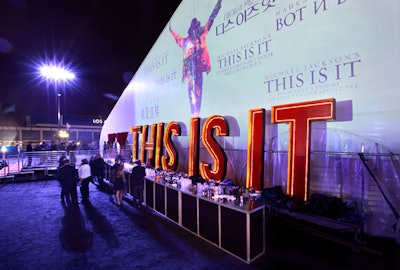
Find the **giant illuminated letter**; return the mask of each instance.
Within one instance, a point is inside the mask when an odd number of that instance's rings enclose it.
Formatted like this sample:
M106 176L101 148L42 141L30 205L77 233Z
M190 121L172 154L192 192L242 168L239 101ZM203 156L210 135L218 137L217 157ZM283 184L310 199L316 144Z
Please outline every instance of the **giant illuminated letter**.
M203 144L210 154L213 161L213 168L211 168L211 164L200 162L200 173L203 179L213 179L218 181L223 180L226 174L226 169L227 161L226 156L223 150L220 146L216 141L214 137L214 130L216 136L228 136L228 126L226 120L221 116L216 115L208 118L205 122L202 129L202 140Z
M148 159L154 160L155 146L156 139L157 133L157 124L153 124L151 125L150 136L149 141L145 141L147 138L143 136L143 137L142 138L142 146L145 145L145 149L147 152L148 153L147 158ZM142 163L146 163L146 155L141 155L141 159ZM143 132L143 134L144 136L145 132Z
M288 159L288 167L287 190L287 194L293 196L297 196L305 200L308 198L308 177L310 138L310 121L334 119L334 110L335 100L331 98L329 99L317 100L313 101L274 106L272 108L272 112L271 119L272 123L278 123L289 122Z
M249 111L248 142L247 165L246 187L252 187L260 191L263 187L264 171L264 155L265 133L265 109L254 109Z
M156 169L157 168L161 166L161 159L163 150L163 146L164 128L164 123L158 123L157 126L157 133L156 140L155 153L154 164L151 164L152 167L153 165Z
M151 140L147 141L148 135L148 126L146 125L141 126L141 131L133 134L134 135L134 143L135 145L135 140L139 139L136 137L135 139L136 134L137 134L141 132L142 134L140 151L140 155L139 158L142 163L147 161L146 160L146 151L149 153L148 158L150 159L154 159L154 147L156 136L157 124L152 124L151 128L150 139ZM132 148L132 160L134 156L134 151L133 151L135 146L133 145ZM132 128L134 127L131 127L131 134L132 132Z
M132 162L138 159L138 155L139 139L139 134L140 134L142 130L142 126L131 126L130 128L130 132L132 135Z
M181 130L180 125L176 122L169 122L166 127L164 137L164 146L168 156L162 156L162 168L165 169L176 170L179 161L178 157L178 153L172 141L172 136L180 136L181 134Z
M200 126L200 118L191 118L190 123L190 129L189 150L188 171L188 176L195 176L199 174L198 168L199 152L199 148Z

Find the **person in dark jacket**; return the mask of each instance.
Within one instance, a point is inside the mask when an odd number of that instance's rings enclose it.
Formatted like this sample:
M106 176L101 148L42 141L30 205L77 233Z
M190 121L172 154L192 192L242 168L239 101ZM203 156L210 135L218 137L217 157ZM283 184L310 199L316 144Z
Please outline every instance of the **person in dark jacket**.
M97 153L94 159L92 164L93 168L93 175L96 177L99 184L101 187L104 183L104 181L103 180L105 176L105 165L104 160L99 153Z
M61 189L61 195L60 193L61 203L64 204L65 204L66 192L65 187L62 185L60 180L58 179L59 183L60 181ZM58 163L57 172L57 176L59 173L59 169L64 165L64 161L67 157L64 155L63 155L59 158Z
M143 202L144 179L145 175L146 177L145 167L142 166L140 161L138 160L133 163L137 165L132 169L132 180L133 196L135 199L137 207L141 207Z
M28 162L27 166L30 167L31 167L32 161L32 153L30 153L34 150L33 149L31 142L30 141L26 147L26 152L28 152L27 154L28 158Z
M68 163L70 163L69 159L65 158L63 162L63 165L59 168L58 173L58 179L60 182L65 192L65 196L66 200L68 206L77 206L78 204L77 191L76 187L78 178L78 173L76 169L72 166Z

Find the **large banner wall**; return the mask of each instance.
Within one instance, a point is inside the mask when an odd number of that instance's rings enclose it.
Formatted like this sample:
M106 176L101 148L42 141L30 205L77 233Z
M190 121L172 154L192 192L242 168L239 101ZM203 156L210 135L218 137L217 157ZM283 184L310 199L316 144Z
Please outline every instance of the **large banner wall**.
M193 116L203 120L213 115L221 115L229 121L230 135L219 140L221 147L226 150L229 160L227 177L240 184L245 182L246 155L248 144L249 110L263 108L266 112L265 135L265 178L263 186L286 185L288 140L289 126L285 123L271 124L271 106L331 98L335 100L335 116L333 120L317 122L312 126L311 141L311 163L316 169L310 171L311 191L322 192L329 186L334 186L342 196L368 198L368 190L363 190L362 166L351 164L352 153L400 153L400 105L400 92L397 74L400 61L400 7L390 0L375 1L369 0L298 0L294 1L272 0L184 0L169 21L105 122L102 131L100 142L107 141L107 134L129 131L131 126L149 125L174 121L181 123L182 135L175 139L181 152L179 170L187 169L190 121ZM387 211L384 200L377 198L381 202L386 226L380 234L392 234L389 224L394 219ZM400 190L396 171L390 177L391 189ZM210 159L202 150L200 160ZM332 153L332 156L318 155L317 153ZM334 153L347 153L337 158Z

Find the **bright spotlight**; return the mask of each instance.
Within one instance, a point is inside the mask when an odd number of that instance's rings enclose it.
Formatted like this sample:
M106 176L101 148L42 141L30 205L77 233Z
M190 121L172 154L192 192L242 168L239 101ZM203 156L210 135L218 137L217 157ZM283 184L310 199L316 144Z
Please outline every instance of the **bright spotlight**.
M67 81L72 80L75 78L75 74L68 70L60 66L52 65L44 65L40 67L39 68L39 69L41 76L47 80L60 81Z

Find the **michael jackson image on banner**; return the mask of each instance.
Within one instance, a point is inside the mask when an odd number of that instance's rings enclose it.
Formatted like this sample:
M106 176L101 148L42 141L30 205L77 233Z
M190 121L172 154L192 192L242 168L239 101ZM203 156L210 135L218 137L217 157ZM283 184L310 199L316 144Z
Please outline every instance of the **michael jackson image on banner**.
M193 18L190 26L188 30L188 36L184 38L172 30L171 21L169 24L169 29L177 44L177 45L183 49L183 59L182 78L182 82L188 81L188 93L192 117L198 117L200 113L202 94L203 74L204 72L209 73L211 69L210 62L210 58L206 41L206 37L221 7L222 0L218 0L207 22L202 27L200 22L197 18Z

